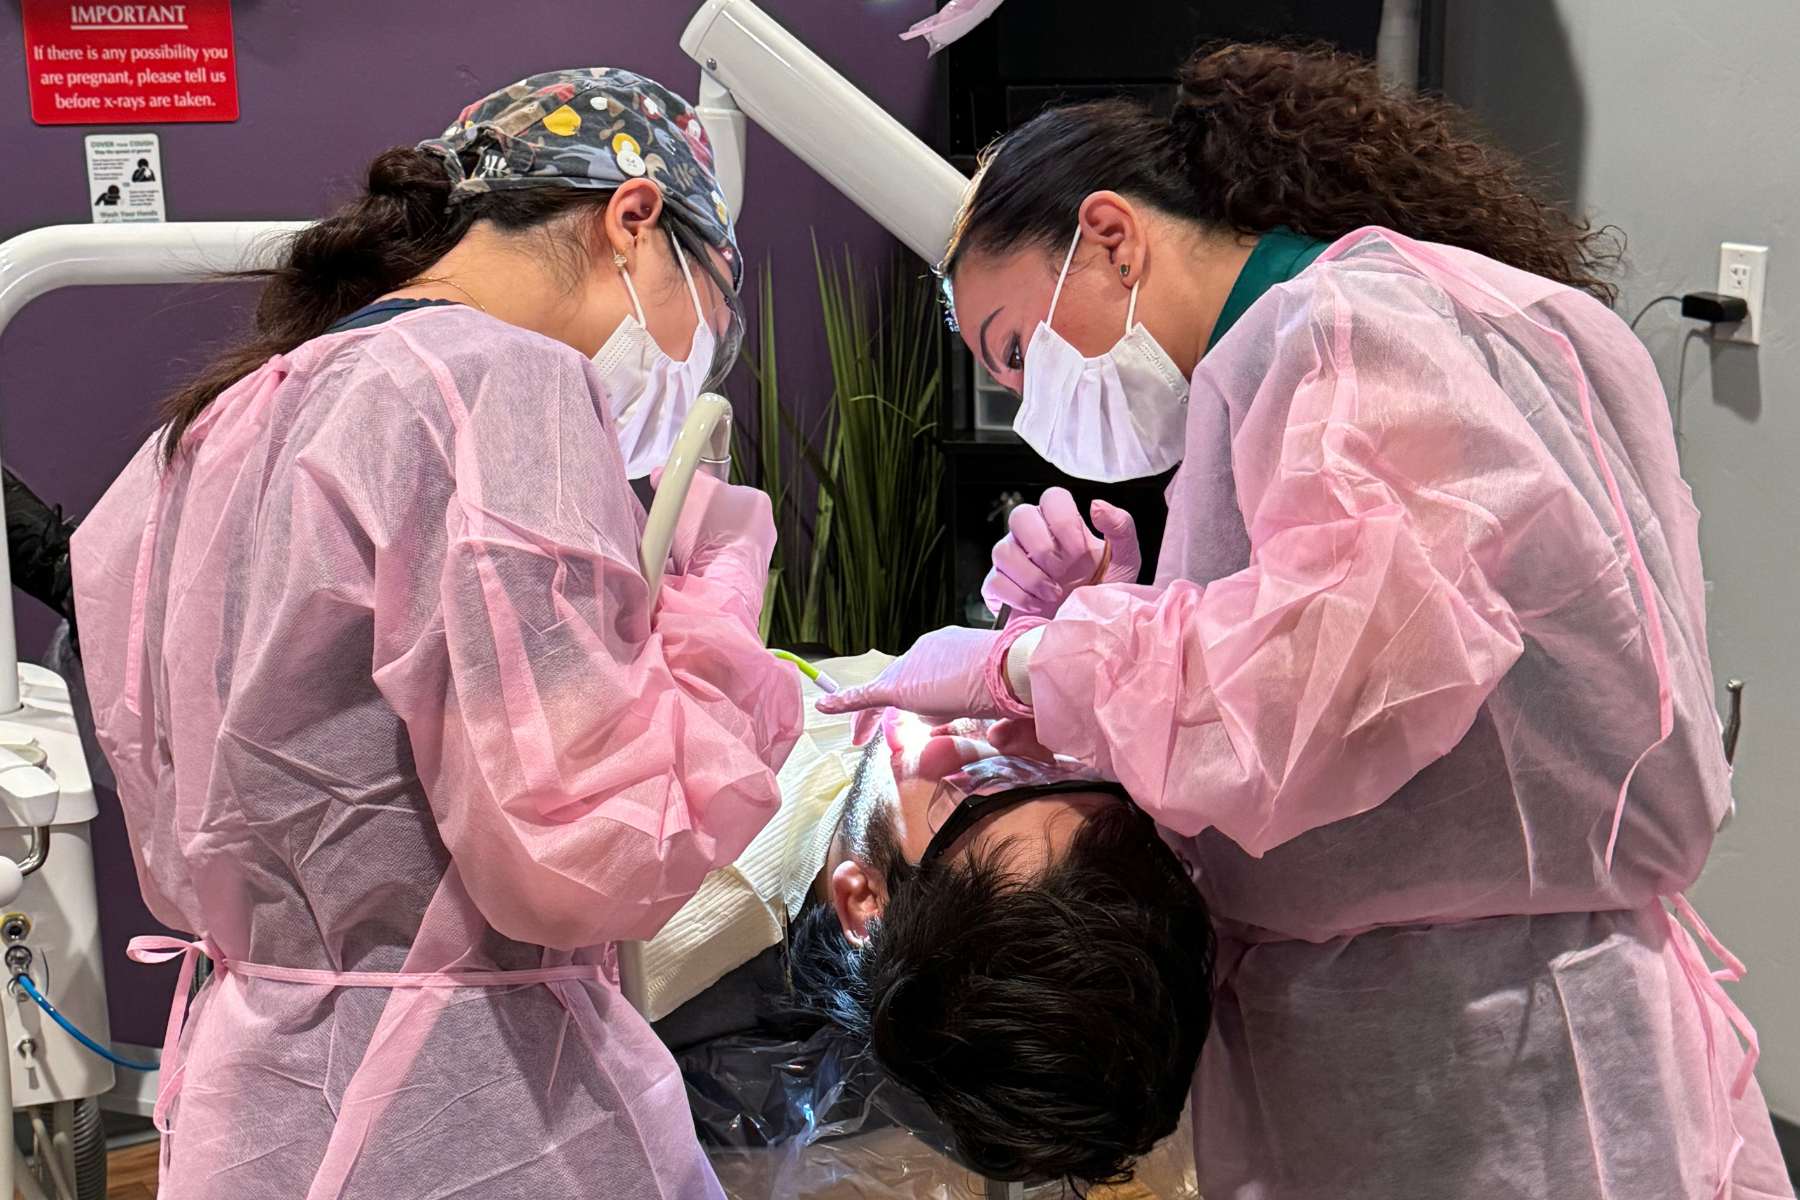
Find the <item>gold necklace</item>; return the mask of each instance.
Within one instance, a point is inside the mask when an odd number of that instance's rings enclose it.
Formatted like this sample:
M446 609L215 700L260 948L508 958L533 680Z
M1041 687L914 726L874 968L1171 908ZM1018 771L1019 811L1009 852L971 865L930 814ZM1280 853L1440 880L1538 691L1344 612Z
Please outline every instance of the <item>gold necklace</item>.
M430 277L412 280L402 286L405 288L421 287L432 284L452 289L460 293L475 307L484 314L488 312L484 305L465 288L450 280L440 277Z

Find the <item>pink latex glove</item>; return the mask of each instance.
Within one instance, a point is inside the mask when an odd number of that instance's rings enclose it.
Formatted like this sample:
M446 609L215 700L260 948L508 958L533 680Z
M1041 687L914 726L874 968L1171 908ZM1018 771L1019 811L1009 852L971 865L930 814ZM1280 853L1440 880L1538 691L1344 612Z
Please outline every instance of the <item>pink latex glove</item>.
M935 727L918 715L890 707L880 714L879 723L894 761L896 777L932 779L941 779L962 770L971 763L1003 753L987 740L987 734L998 722L966 718Z
M1009 606L1014 615L1052 617L1072 590L1095 583L1136 582L1142 559L1131 514L1102 500L1093 501L1090 511L1094 526L1102 536L1095 536L1082 519L1070 492L1055 486L1043 492L1038 505L1016 505L1009 517L1009 533L993 548L993 567L981 589L990 612Z
M734 586L759 612L776 536L769 495L754 487L726 484L704 473L695 474L671 543L670 558L675 573L701 576ZM651 474L652 487L660 486L661 468Z
M949 738L984 746L987 753L979 756L1000 755L1050 762L1056 757L1037 738L1034 721L1020 718L1008 718L999 720L964 719L930 729L931 738Z
M1001 631L951 626L928 633L866 685L845 688L816 702L817 711L827 714L858 713L854 726L854 741L863 745L880 724L883 709L896 708L941 725L963 717L1000 717L1008 715L1008 707L994 689L1006 686L995 674L998 658L1017 636L1017 628Z

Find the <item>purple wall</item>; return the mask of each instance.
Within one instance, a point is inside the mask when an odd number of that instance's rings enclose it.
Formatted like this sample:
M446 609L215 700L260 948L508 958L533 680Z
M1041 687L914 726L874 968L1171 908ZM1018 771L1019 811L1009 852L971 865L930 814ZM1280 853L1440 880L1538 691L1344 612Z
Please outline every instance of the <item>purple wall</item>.
M591 5L522 0L487 5L335 0L241 0L234 5L241 112L237 123L138 127L159 133L170 220L302 218L322 214L353 185L366 161L383 148L436 135L467 102L529 73L566 66L619 65L640 71L693 98L698 70L679 50L678 36L699 0L607 0ZM0 337L0 441L7 463L47 499L77 514L89 509L152 426L154 404L235 329L247 288L135 288L65 290L35 302ZM868 218L754 126L740 241L753 267L769 256L775 266L783 395L811 409L831 385L817 305L810 239L815 230L823 248L849 243L876 263L892 243ZM897 41L899 32L936 7L932 0L761 0L763 7L904 122L922 130L931 110L932 74L921 43ZM13 0L0 15L0 238L43 225L89 221L82 137L95 128L33 125L26 101L19 4ZM171 981L122 963L124 939L147 928L115 803L107 804L95 833L115 1038L158 1043ZM22 651L35 657L51 629L47 613L22 597L17 602Z

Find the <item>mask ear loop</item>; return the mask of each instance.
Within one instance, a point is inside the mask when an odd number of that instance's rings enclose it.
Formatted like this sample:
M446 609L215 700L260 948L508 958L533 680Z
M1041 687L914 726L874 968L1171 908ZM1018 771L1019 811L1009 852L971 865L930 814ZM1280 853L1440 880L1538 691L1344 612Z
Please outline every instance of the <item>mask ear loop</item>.
M697 328L705 323L698 295L697 286L684 253L673 232L668 231L675 257L681 267L696 317ZM647 323L641 302L628 269L621 262L619 268L632 303L635 315L641 327L647 329Z
M1053 293L1052 301L1044 322L1046 326L1052 325L1053 319L1074 253L1079 244L1081 232L1079 224L1067 253Z
M696 284L687 260L679 242L671 229L668 233L677 260L682 269L698 323L705 323L705 318L702 312Z
M641 326L647 329L647 325L643 309L628 269L621 260L618 267L622 276L633 306L636 318Z
M692 364L701 341L700 335L703 328L712 339L715 350L717 346L717 338L702 311L696 283L687 259L678 239L671 228L668 233L675 256L682 269L696 317L696 327L687 362ZM707 363L709 371L713 364Z

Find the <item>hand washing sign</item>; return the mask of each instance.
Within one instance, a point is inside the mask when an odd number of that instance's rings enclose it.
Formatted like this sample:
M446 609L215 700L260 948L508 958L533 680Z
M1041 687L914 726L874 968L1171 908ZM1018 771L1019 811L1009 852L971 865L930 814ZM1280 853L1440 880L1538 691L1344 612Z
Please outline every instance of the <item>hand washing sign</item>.
M97 223L161 222L166 216L158 135L151 133L95 134L86 136L87 184L92 220Z
M229 0L188 0L184 3L118 4L70 3L66 0L22 0L25 60L33 119L40 124L138 124L235 121L238 116L236 73Z

